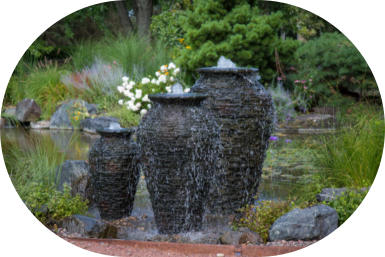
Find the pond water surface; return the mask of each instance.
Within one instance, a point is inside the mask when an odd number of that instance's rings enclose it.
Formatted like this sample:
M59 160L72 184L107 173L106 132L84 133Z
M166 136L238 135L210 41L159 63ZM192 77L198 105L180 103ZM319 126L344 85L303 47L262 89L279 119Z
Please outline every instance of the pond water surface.
M287 199L289 195L295 196L295 190L303 186L306 181L306 177L316 170L311 163L311 159L312 153L309 146L313 145L316 137L307 135L291 135L275 134L276 140L270 142L270 143L263 169L262 179L259 188L258 200L270 200ZM7 142L7 147L11 144L23 149L27 149L38 143L47 140L56 146L59 151L65 154L67 160L87 160L89 151L93 144L100 136L68 130L38 130L19 128L13 128L11 129L1 129L1 135L2 143ZM129 221L135 225L126 227L118 238L125 239L148 240L157 236L150 200L148 191L147 191L143 175L141 175L135 198L134 208L130 218L135 217L136 220ZM215 222L208 217L206 224L206 231L217 231L229 228L227 220L216 219ZM195 235L188 234L189 240L195 237L198 241L202 236L201 234ZM159 238L155 240L163 240Z

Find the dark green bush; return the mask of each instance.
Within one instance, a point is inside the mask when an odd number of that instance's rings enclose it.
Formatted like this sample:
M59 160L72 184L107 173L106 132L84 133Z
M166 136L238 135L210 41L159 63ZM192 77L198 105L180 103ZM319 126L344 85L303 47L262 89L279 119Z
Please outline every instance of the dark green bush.
M193 71L199 67L216 65L218 58L222 55L232 60L239 66L252 66L260 68L262 78L266 81L271 81L276 70L275 53L275 49L278 52L281 63L287 63L298 46L299 42L291 39L282 40L279 36L279 30L281 26L283 16L281 12L277 12L267 15L263 15L256 6L252 6L246 1L230 1L198 0L194 2L193 11L186 11L186 15L181 17L184 31L186 31L185 39L186 45L184 49L180 51L180 55L177 61L181 66L189 71Z
M324 33L318 38L313 39L307 42L297 49L295 56L298 62L297 69L299 72L295 75L295 79L300 80L307 80L312 79L313 83L314 96L317 101L324 101L332 95L338 92L347 92L360 94L365 90L370 90L374 89L378 90L373 76L366 62L359 52L349 40L343 35L339 33Z

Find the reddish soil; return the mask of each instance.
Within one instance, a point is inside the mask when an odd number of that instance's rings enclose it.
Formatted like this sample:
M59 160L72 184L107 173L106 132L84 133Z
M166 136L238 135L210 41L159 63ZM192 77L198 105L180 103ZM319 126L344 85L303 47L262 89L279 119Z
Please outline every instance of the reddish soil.
M75 245L84 249L98 253L109 255L118 256L163 257L163 256L172 257L238 257L272 256L291 252L302 248L306 246L267 246L245 245L236 246L230 245L189 244L161 242L152 242L134 241L110 239L98 239L70 238L64 237L65 240Z

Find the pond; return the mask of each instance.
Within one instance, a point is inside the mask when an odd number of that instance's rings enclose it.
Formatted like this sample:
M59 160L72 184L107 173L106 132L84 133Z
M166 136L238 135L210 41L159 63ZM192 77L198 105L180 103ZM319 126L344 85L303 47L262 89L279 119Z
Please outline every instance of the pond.
M311 164L311 158L312 154L311 147L316 141L317 136L307 135L289 135L274 133L275 140L271 141L264 164L262 179L259 188L258 200L270 200L287 199L289 195L295 196L295 190L303 186L307 176L316 170ZM13 128L11 129L1 129L1 135L2 143L7 142L7 147L10 144L19 147L21 150L30 148L39 142L49 142L55 145L59 152L64 153L67 160L87 160L89 151L92 145L100 136L68 130L38 130L19 128ZM157 232L150 200L143 174L141 174L135 198L133 211L130 217L117 220L115 225L122 228L118 236L121 239L150 240L160 241L164 240L169 241L174 238L157 238L160 236ZM216 243L215 234L216 232L230 229L228 217L212 217L206 216L204 222L205 232L194 234L189 233L186 237L187 242L205 242L208 240Z
M311 163L312 152L310 147L315 141L318 136L310 135L286 134L275 134L276 140L271 141L264 164L262 179L259 189L259 199L263 200L286 199L289 194L293 193L293 189L301 187L305 178L315 170ZM26 149L43 140L49 140L57 147L58 151L65 153L67 160L88 160L88 152L92 145L100 136L91 134L68 130L38 130L19 128L13 128L11 129L1 129L1 139L17 146L22 149ZM146 189L139 186L138 191Z

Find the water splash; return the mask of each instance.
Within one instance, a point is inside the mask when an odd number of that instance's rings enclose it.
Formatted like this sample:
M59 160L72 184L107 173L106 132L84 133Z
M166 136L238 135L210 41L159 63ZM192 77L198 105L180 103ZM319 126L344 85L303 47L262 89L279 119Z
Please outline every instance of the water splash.
M218 59L217 66L215 67L222 68L236 68L236 64L229 59L228 59L223 56L222 56Z
M184 93L183 88L183 86L179 83L174 83L176 84L172 85L171 92L173 94L182 94Z
M108 129L113 130L120 130L121 128L120 124L116 123L110 123L109 127L108 128Z

